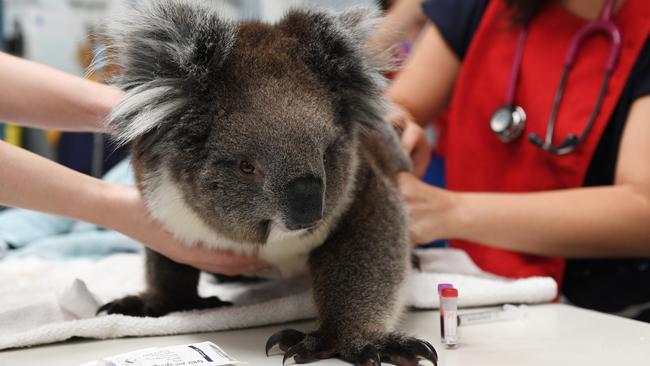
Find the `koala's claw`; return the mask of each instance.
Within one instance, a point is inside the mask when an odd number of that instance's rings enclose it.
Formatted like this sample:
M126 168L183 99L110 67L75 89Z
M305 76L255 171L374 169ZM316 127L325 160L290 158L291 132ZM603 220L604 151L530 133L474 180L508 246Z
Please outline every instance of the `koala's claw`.
M266 344L267 357L270 349L277 345L284 353L282 364L285 365L289 359L293 358L296 363L306 363L318 359L323 359L338 356L347 361L353 362L356 366L381 366L381 360L400 366L417 366L421 359L430 361L433 365L437 366L438 356L433 346L427 341L405 336L397 333L390 333L370 342L359 351L359 349L333 349L330 342L317 332L306 334L293 329L287 329L271 335Z
M371 345L367 345L362 351L357 362L355 362L355 365L360 366L381 366L381 358L379 352L375 347Z
M306 363L316 359L322 359L331 358L334 354L318 334L314 333L306 334L293 329L285 329L274 334L269 338L266 344L266 350L267 356L270 349L277 345L284 353L282 364L285 365L289 359L293 358L296 363Z
M126 297L107 303L100 307L96 312L97 315L103 312L110 314L121 314L129 316L145 316L148 314L152 314L155 312L153 308L147 305L147 302L143 300L143 298L139 296L126 296Z
M176 303L168 301L161 301L146 295L142 295L136 296L132 295L106 303L97 310L96 315L104 312L108 314L120 314L129 316L144 317L160 317L174 311L195 310L200 310L232 305L231 303L223 301L216 296L204 298L198 297L194 299L183 299L183 303Z
M204 298L200 297L194 300L194 302L190 302L187 309L178 309L181 310L201 310L222 307L228 306L232 306L231 302L221 300L216 296L213 296Z
M269 350L275 346L278 345L282 351L287 351L288 349L302 341L306 335L299 331L292 329L285 329L274 334L267 340L265 348L266 355L269 356Z
M418 365L420 359L425 359L429 361L434 365L437 366L438 356L433 346L427 341L409 337L400 339L390 339L390 337L384 342L382 356L393 364L401 366L414 366Z
M293 358L296 363L305 363L314 358L309 356L308 351L306 347L303 343L298 343L287 350L283 357L282 365L284 366L289 358Z
M438 356L436 351L434 347L428 341L422 340L418 340L420 344L426 348L427 349L420 352L418 353L421 355L425 358L431 361L432 363L437 364Z

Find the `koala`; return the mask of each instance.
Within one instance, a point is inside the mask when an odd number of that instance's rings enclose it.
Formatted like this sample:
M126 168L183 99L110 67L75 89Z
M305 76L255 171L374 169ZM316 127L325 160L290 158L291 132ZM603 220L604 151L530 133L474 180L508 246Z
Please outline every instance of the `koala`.
M437 353L431 344L393 331L403 307L402 291L411 264L406 210L394 180L395 173L410 170L410 160L400 146L398 134L383 120L389 106L384 98L383 55L364 46L376 20L374 12L357 8L338 14L322 11L293 10L274 25L253 21L236 23L223 20L213 4L207 1L159 0L133 3L107 28L112 45L106 52L120 71L114 82L127 93L106 121L118 143L130 145L137 185L151 214L182 242L262 257L282 276L307 276L318 313L318 329L306 334L290 328L270 336L265 351L277 346L297 363L334 356L359 365L379 365L382 359L400 365L417 365L421 358L437 363ZM177 311L212 308L229 304L216 297L202 298L197 291L199 271L146 249L146 289L142 293L113 301L101 307L100 312L154 317Z

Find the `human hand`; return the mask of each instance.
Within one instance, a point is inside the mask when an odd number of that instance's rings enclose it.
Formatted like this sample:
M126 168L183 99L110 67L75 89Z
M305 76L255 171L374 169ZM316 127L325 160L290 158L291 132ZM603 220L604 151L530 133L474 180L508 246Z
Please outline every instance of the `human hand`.
M397 178L399 188L407 205L410 219L409 228L412 241L417 244L425 244L437 240L448 238L448 224L451 214L457 205L458 198L456 194L446 190L431 186L423 182L414 175L407 173L401 173Z
M424 176L431 158L431 150L425 136L424 131L415 121L412 115L402 108L396 106L394 112L389 116L388 121L397 129L401 132L401 143L406 152L411 158L413 162L414 174L420 177Z
M194 267L206 272L222 274L230 276L253 274L269 267L267 263L254 256L241 256L228 251L223 251L208 249L199 244L191 246L178 241L155 220L151 218L137 189L127 186L116 186L112 187L113 195L118 203L118 223L116 229L129 236L141 242L149 248L167 257L176 262Z

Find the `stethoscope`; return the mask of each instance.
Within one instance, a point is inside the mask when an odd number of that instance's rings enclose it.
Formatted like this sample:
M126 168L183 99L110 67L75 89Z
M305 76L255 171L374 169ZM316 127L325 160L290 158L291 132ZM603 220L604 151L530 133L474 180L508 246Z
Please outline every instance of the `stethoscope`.
M620 51L621 43L620 30L612 20L612 14L615 0L606 0L597 19L585 25L574 35L565 58L563 72L555 95L551 112L547 127L545 139L543 141L536 133L531 133L528 137L530 142L536 146L552 154L561 155L573 152L589 133L601 109L611 75L616 65ZM557 146L553 145L553 138L559 109L570 71L575 62L576 56L580 48L587 38L598 33L604 33L610 38L610 50L606 65L605 73L596 104L589 119L579 136L571 133ZM514 141L521 136L525 128L526 120L526 114L523 108L514 103L514 97L520 69L523 51L528 30L525 25L519 36L506 96L506 103L493 114L490 121L490 128L502 142L507 143Z

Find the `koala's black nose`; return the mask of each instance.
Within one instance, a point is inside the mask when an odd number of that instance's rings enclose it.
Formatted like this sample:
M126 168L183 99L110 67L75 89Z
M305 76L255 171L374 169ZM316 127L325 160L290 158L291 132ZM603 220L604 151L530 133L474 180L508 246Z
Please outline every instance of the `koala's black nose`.
M308 227L312 225L322 218L323 211L322 202L322 180L315 177L298 178L288 184L287 188L288 208L286 225L288 229L295 230Z

